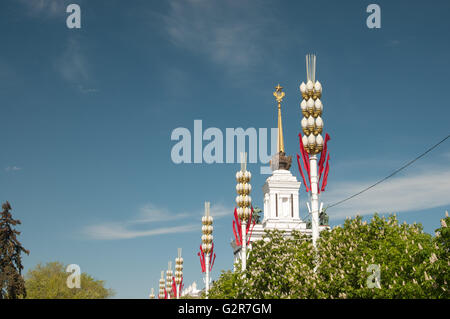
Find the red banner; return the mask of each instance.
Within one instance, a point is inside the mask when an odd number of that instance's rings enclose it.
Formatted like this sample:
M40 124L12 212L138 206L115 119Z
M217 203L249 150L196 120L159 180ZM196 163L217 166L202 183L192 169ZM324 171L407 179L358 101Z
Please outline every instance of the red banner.
M201 265L202 273L205 273L206 271L205 255L201 244L200 246L200 251L197 255L199 256ZM210 271L211 271L214 264L215 259L216 255L214 252L214 243L212 243L212 245L210 255Z
M327 146L328 141L331 139L328 133L326 133L323 147L318 164L318 182L319 186L323 175L324 178L322 182L322 188L318 187L318 193L325 190L327 184L327 180L329 171L329 160L330 158ZM308 173L309 185L311 185L310 171L309 160L309 154L305 150L302 139L302 135L299 133L299 140L301 156L297 154L297 161L300 173L307 192L312 188L306 183L305 173L303 173L302 166L300 162L300 157L302 158L303 166Z
M324 191L327 184L328 175L329 171L329 166L330 168L329 163L330 156L329 154L326 162L326 165L324 177L322 184L322 186L321 190Z
M319 178L319 182L320 182L324 168L325 159L327 158L327 143L330 139L330 137L328 133L326 133L323 150L322 149L321 155L318 166L319 168L319 173L318 171Z
M299 139L301 158L302 158L303 166L307 172L308 176L309 185L311 185L310 169L309 160L309 155L306 151L304 147L301 134L299 134ZM304 180L305 187L307 192L311 189L306 182L301 167L299 160L299 156L297 153L297 158L300 171Z
M202 272L203 274L206 270L205 263L205 258L204 253L202 249L202 245L200 245L200 253L199 251L198 255L200 259L200 261Z
M175 298L177 298L178 297L176 284L175 279L175 277L173 277L172 289L174 297ZM179 287L179 291L181 296L181 294L182 290L184 286L183 281L183 277L181 277L181 281Z
M210 271L212 271L212 270L216 256L215 252L212 259L211 257L212 261L210 264Z
M233 233L235 237L235 241L237 246L241 246L242 244L242 225L240 220L238 217L237 212L237 208L235 208L234 212L234 216L235 220L233 222ZM253 207L251 207L251 213L249 217L249 219L246 225L247 246L249 244L254 226L256 223L252 218L254 211ZM250 235L249 233L250 230Z
M174 298L177 298L177 292L175 280L175 277L172 277L172 289Z
M308 184L306 182L304 174L299 160L300 158L300 157L297 153L297 160L300 173L304 184L306 189L306 192L309 192Z

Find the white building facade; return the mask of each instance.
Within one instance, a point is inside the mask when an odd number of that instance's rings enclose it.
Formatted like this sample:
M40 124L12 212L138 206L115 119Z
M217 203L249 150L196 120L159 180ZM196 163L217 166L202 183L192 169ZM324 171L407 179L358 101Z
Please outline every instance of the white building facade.
M255 224L251 236L248 248L251 249L251 243L262 238L266 230L278 230L283 231L286 236L290 236L293 230L312 237L312 229L308 228L306 222L300 218L299 199L299 194L301 183L297 179L290 171L292 156L285 156L284 147L283 134L281 116L281 102L284 95L282 88L278 85L274 94L278 103L278 151L272 158L271 163L272 175L266 179L263 189L263 210L264 216L261 224ZM234 239L231 243L234 254L234 263L241 259L241 246L237 246ZM327 226L319 226L319 231L330 228Z

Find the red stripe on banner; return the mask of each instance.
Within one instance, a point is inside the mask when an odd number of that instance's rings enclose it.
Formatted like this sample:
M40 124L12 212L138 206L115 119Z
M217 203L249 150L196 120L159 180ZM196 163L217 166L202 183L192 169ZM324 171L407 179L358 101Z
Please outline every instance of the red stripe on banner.
M309 177L309 181L310 180L309 171L310 173L309 155L306 151L303 143L301 134L299 134L300 146L303 160L304 164L304 168L305 167Z
M235 208L234 214L236 226L239 237L239 241L241 245L242 243L242 229L240 219L238 217L237 213L237 209Z
M300 173L304 184L307 192L309 191L308 185L307 185L303 171L301 167L300 160L299 162L300 157L297 153L297 160Z
M235 229L236 225L236 223L237 222L233 221L233 232L235 237L236 245L238 246L242 245L241 244Z
M330 139L330 137L328 133L326 133L323 150L322 149L321 156L319 162L319 183L321 179L321 178L324 168L325 159L327 158L327 143Z
M200 259L202 270L202 272L205 272L206 270L205 262L205 258L204 253L202 249L202 245L200 245L200 252L202 253L199 253Z
M324 191L327 184L328 175L330 166L329 163L330 156L329 154L326 162L326 167L324 177L322 184L322 189L320 190Z
M216 256L215 252L214 254L210 268L210 271L212 271L212 270Z
M247 222L246 229L246 234L247 236L250 226L251 221L252 223L253 207L254 206L251 206L251 212L249 218Z
M306 169L308 175L309 185L311 185L310 167L309 160L309 155L306 151L303 144L301 134L299 134L300 149L302 157L302 161L305 169ZM308 188L311 189L311 187Z
M183 282L184 277L182 275L180 285L180 295L181 297L181 292L184 287L184 283Z
M242 245L242 240L243 236L242 231L242 227L241 227L242 225L240 220L237 215L236 213L236 221L237 229L239 237L241 243Z
M247 245L249 244L251 237L253 229L255 225L255 222L253 222L252 227L250 231L250 235L248 236Z
M173 279L172 284L172 290L175 298L177 298L177 292L175 280L175 277L171 278Z
M199 258L202 270L202 274L204 272L203 267L202 258L200 252L197 254L199 257Z
M303 164L306 169L308 177L309 185L308 187L308 184L304 184L307 186L307 189L311 190L311 180L309 166L309 157L307 161L305 158L307 156L305 156L301 159L303 160Z

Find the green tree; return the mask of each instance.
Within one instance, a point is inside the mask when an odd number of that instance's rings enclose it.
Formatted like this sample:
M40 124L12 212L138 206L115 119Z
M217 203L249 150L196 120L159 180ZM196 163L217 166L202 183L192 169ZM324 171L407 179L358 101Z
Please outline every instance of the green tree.
M329 298L430 298L437 297L434 291L429 289L429 283L426 279L424 273L433 249L433 239L431 235L423 232L421 225L415 224L409 225L405 223L399 225L396 217L382 218L375 214L370 223L364 222L359 216L354 219L347 219L342 227L336 227L330 232L322 233L318 245L319 256L318 279L318 297ZM369 288L367 281L371 274L368 270L371 264L380 270L380 282L381 288Z
M21 233L13 227L22 223L18 220L13 220L11 212L10 214L11 207L8 201L2 205L3 212L1 212L0 221L0 299L11 299L22 298L26 296L26 291L23 277L21 273L23 269L21 257L22 252L28 254L30 252L24 248L18 240L17 237Z
M323 209L322 210L319 214L319 225L324 225L328 226L329 222L329 218L327 214L326 213L327 208Z
M252 219L257 224L259 224L261 221L261 217L262 209L258 208L260 207L255 206L253 210Z
M450 293L448 289L448 284L450 281L450 270L449 272L450 264L450 219L447 211L446 213L446 217L441 220L441 227L436 230L436 236L434 239L433 247L434 249L430 257L430 262L426 264L426 268L427 276L431 284L429 288L436 293L439 298L443 298L450 299Z
M209 291L209 298L216 299L234 299L238 297L238 288L240 283L238 279L240 277L235 275L238 273L234 273L229 270L227 271L222 271L220 278L212 283L212 285ZM205 293L202 293L203 298Z
M305 298L309 297L309 289L298 289L301 287L315 276L314 271L314 254L310 240L306 236L294 231L290 238L285 238L281 231L276 230L274 231L266 232L262 239L268 239L253 242L249 257L247 261L247 270L244 275L241 271L241 266L239 262L235 264L236 270L234 273L228 272L223 272L221 276L213 285L209 294L210 298L255 298L260 299L269 298L273 299L286 298L291 298L294 294L298 294Z
M113 290L104 287L105 282L101 280L97 280L85 273L81 273L80 280L81 283L80 288L69 288L67 285L67 279L70 274L66 272L63 264L59 262L50 262L45 265L38 264L34 269L28 271L25 277L26 280L27 298L32 299L102 299L110 297L114 295Z
M215 282L210 292L210 298L449 298L448 288L450 264L449 255L450 232L448 227L450 223L450 218L443 219L435 237L423 232L422 226L418 224L399 224L395 215L385 218L375 214L368 224L359 217L346 220L343 226L322 232L317 244L317 251L313 248L310 239L295 232L288 239L279 231L268 232L265 236L268 240L262 240L254 243L248 259L246 272L242 273L238 263L236 272L223 273L219 280ZM370 279L378 277L370 271L372 266L380 271L379 289L370 284Z

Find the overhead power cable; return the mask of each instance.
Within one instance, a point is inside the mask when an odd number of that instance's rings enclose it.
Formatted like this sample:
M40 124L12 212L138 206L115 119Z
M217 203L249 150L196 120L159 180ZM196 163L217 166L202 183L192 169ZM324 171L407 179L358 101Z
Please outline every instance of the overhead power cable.
M330 208L334 207L359 195L365 192L379 184L385 181L412 164L416 161L421 158L444 142L445 141L450 137L450 134L443 139L415 158L389 175L373 184L370 186L344 199L327 206L327 209Z

